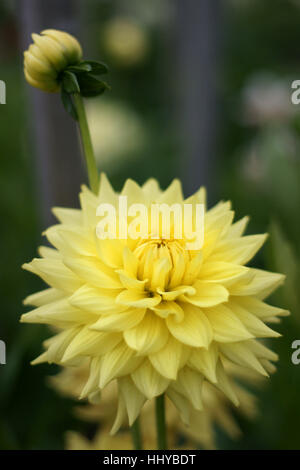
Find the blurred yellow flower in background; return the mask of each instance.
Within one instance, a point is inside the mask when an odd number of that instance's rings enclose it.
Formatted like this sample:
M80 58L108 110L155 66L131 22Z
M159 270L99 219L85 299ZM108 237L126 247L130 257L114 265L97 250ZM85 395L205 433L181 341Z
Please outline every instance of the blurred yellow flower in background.
M104 98L100 101L88 101L86 108L89 126L97 163L101 164L101 168L105 170L118 168L122 165L126 165L129 161L133 161L140 158L147 143L148 137L147 131L142 119L134 110L124 103L110 100Z
M149 51L149 42L146 30L141 24L130 19L120 17L113 19L106 23L102 32L103 45L107 54L109 54L111 59L115 61L119 65L128 67L133 66L143 61Z
M52 29L47 29L38 34L32 33L33 42L24 53L24 71L27 82L31 85L44 91L51 92L55 92L59 91L60 87L58 80L59 75L67 66L79 63L82 57L82 50L80 45L76 38L66 32Z
M193 413L188 427L178 419L176 410L170 401L166 401L167 409L167 422L168 438L171 449L178 448L178 443L183 443L185 448L196 448L213 449L217 448L215 429L216 425L234 440L241 436L241 432L232 412L232 407L228 399L219 391L207 382L203 386L203 395L204 409ZM115 437L107 437L111 423L117 407L117 385L114 380L105 388L98 403L93 405L85 403L74 408L74 413L79 419L99 424L99 429L92 441L75 432L69 432L66 437L66 447L73 449L132 449L132 439L129 433L124 431L125 421L122 427L122 432ZM251 419L258 414L257 401L253 393L249 392L246 387L249 383L256 388L262 386L264 379L258 376L251 371L234 365L226 364L227 369L233 380L233 386L240 401L239 413ZM84 360L79 367L64 367L60 373L48 379L49 384L61 395L76 399L89 376L88 360ZM151 449L156 448L154 401L152 400L146 404L141 413L141 424L146 448Z
M244 218L233 224L234 215L229 202L222 202L204 213L204 245L198 250L187 250L183 241L173 238L165 240L160 231L158 239L100 239L96 237L97 216L96 211L100 203L110 203L118 209L118 196L103 174L98 195L94 194L84 186L80 195L81 209L54 208L54 212L60 223L48 229L44 234L55 248L41 247L40 257L23 267L36 274L49 284L50 288L28 297L24 304L36 306L34 310L22 316L22 322L50 324L62 330L44 343L46 351L33 363L52 362L67 366L85 357L89 359L89 375L79 397L89 397L93 401L99 397L99 392L116 379L118 390L118 410L112 432L116 432L123 424L126 416L131 426L138 416L145 402L165 393L178 410L184 423L188 424L195 410L203 411L203 384L207 381L222 392L237 406L239 398L228 372L228 363L237 365L265 376L275 368L270 361L277 361L277 356L256 339L280 336L265 324L287 314L285 310L268 305L263 300L283 282L285 276L245 266L263 244L266 235L242 236L248 219ZM156 181L151 179L141 187L131 180L126 182L120 195L128 197L128 204L141 203L149 207L153 204L192 204L205 203L205 191L201 189L187 200L183 198L180 182L176 180L163 192Z
M79 433L70 431L66 435L66 450L128 450L132 450L132 444L131 437L129 432L125 433L121 433L116 436L110 436L108 430L103 429L101 428L97 433L92 440L87 439L87 438Z

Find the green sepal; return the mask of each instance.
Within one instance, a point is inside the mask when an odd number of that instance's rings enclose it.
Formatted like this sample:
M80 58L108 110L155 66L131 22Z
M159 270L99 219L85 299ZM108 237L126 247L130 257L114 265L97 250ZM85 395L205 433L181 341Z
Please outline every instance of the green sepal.
M92 71L92 67L89 63L83 62L80 63L76 65L72 65L66 68L68 69L65 70L72 72L76 73L74 74L87 73Z
M72 99L72 95L64 90L65 89L61 88L61 97L63 105L65 109L70 116L77 121L78 119L76 108L74 104Z
M79 76L78 75L78 80L80 88L80 92L81 96L86 97L93 97L101 94L106 90L111 88L104 82L93 76L89 74L83 74Z
M62 81L62 88L68 93L80 93L80 88L77 77L74 73L67 70L65 70L63 74Z
M86 64L90 66L91 68L91 73L95 75L99 75L108 73L108 67L105 63L98 61L95 61L89 60L84 62L84 64Z

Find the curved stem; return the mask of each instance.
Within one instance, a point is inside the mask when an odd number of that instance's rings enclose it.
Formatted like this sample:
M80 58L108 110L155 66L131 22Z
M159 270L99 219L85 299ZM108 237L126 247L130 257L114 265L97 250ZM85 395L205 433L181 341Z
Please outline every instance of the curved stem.
M74 93L73 96L78 118L78 120L81 136L82 145L87 167L87 169L90 187L93 192L96 193L98 192L99 181L99 177L95 158L93 150L92 143L87 120L84 104L82 98L79 93Z
M155 407L156 418L157 438L157 445L159 450L166 450L167 448L166 430L165 409L165 402L164 395L162 395L156 398Z
M135 422L133 424L130 429L131 429L132 438L135 450L142 450L142 440L140 428L139 418L137 418Z

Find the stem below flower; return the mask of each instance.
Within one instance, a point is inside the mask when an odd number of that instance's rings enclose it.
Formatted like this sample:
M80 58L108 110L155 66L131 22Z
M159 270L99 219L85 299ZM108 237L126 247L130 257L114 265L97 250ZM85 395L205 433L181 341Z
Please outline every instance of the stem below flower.
M137 418L133 424L130 429L131 429L132 438L135 450L142 450L142 440L140 428L139 418Z
M79 125L81 136L83 151L85 157L87 168L89 182L91 190L95 193L99 192L98 191L99 183L99 177L95 158L92 145L86 114L82 98L79 93L74 93L73 95L75 107L77 112Z
M164 395L161 395L156 398L155 405L156 420L157 438L157 445L159 450L166 450L167 448L166 431L165 410L165 402Z

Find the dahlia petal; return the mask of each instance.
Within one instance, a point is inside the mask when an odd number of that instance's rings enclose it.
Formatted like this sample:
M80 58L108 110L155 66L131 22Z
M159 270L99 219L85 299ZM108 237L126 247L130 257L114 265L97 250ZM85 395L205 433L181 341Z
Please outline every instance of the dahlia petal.
M105 288L110 289L120 289L122 286L117 275L109 268L95 258L79 258L75 258L65 257L62 262L83 281L91 284L95 287Z
M147 200L147 201L151 202L154 201L160 196L161 192L160 188L157 181L153 178L151 178L146 181L142 187L142 189Z
M98 332L93 331L88 328L90 327L83 327L78 333L71 342L67 348L62 359L62 362L68 361L78 356L98 356L103 354L113 349L122 339L122 335L114 333Z
M170 280L168 285L168 289L171 290L175 287L181 284L182 279L185 272L185 261L184 257L182 253L178 253L174 261L174 266L176 266L176 269L173 269L170 274Z
M272 306L254 297L241 296L234 299L235 303L238 303L242 307L264 321L269 318L275 316L289 316L289 311L284 309Z
M98 289L85 284L77 290L74 293L69 299L70 304L91 313L100 314L111 311L115 312L117 309L115 302L116 297L119 291L112 289ZM126 307L118 309L121 311L126 309Z
M128 347L126 343L122 342L117 345L113 350L106 353L102 358L99 385L101 389L105 387L112 379L120 377L131 373L139 366L143 359L142 357L138 357L134 351Z
M71 328L61 332L45 341L44 345L48 348L46 352L47 354L47 361L50 363L60 363L63 356L67 347L68 347L70 343L80 330L77 326L76 328Z
M212 282L219 282L227 286L246 276L252 271L248 268L230 263L220 261L218 262L212 262L208 261L202 266L201 271L199 276L200 280L204 280Z
M89 369L89 377L82 390L80 395L80 399L82 399L88 397L89 395L97 390L99 390L98 387L100 371L101 357L95 357L91 359Z
M150 308L155 306L159 304L161 300L161 297L155 293L152 297L149 297L149 293L146 291L143 292L134 290L124 290L117 296L116 301L117 304L131 306L141 308Z
M44 246L40 246L38 249L38 253L42 258L61 259L61 255L57 249L56 251L56 249Z
M183 201L183 196L181 183L178 179L174 179L165 191L161 193L161 194L157 199L157 203L161 204L165 203L171 205L175 203L182 203Z
M180 361L180 368L184 367L187 363L190 356L191 352L193 348L192 348L189 346L182 344L182 347Z
M117 205L118 200L118 196L111 185L105 173L101 173L100 178L98 197L99 202L104 203L109 203L113 205Z
M206 315L213 330L213 336L215 341L223 343L239 341L253 338L253 335L249 332L247 330L241 321L237 317L230 309L223 305L220 305L206 310Z
M143 320L146 310L142 308L137 308L133 309L130 309L126 311L117 313L113 313L113 312L108 315L103 315L94 323L89 327L93 330L104 331L112 331L119 332L136 327Z
M48 355L46 350L45 352L44 352L36 358L29 363L32 365L38 365L43 363L48 362Z
M183 284L189 285L190 284L198 277L202 267L203 261L203 256L202 252L199 252L198 254L189 261L186 267L184 276L182 281L182 285Z
M96 230L97 216L97 210L99 203L99 201L95 194L90 191L84 184L81 188L81 192L79 196L80 203L82 210L83 226L88 228L94 227Z
M206 192L206 188L202 186L195 194L197 195L198 199L198 203L201 203L205 205L206 207L206 201L207 197Z
M266 359L261 359L261 363L266 371L270 374L271 374L275 373L277 369L276 366Z
M123 266L124 270L130 277L137 278L138 270L138 259L135 255L128 247L124 247L123 252Z
M274 316L272 317L266 317L264 320L264 322L269 323L275 324L279 324L281 322L281 318L279 318ZM289 314L289 313L287 310L288 314L286 316L290 315Z
M182 308L181 308L179 304L173 301L163 301L158 305L156 306L151 308L156 314L162 318L166 318L170 315L174 315L179 323L181 321L184 319L184 312Z
M88 398L88 402L92 405L99 405L101 401L101 392L100 390L96 390L96 391L90 393L87 398Z
M269 376L259 361L251 350L247 346L247 342L237 343L227 343L220 346L220 348L224 355L226 357L234 363L243 367L247 367L265 376Z
M234 238L241 237L243 234L246 228L249 221L249 217L247 216L245 216L238 221L231 225L231 226L228 231L227 236L227 238Z
M152 276L150 282L150 288L155 292L158 288L159 289L163 290L165 287L167 283L167 278L169 274L171 267L170 261L166 258L160 258L162 259L157 259L153 264L153 269Z
M259 341L255 340L246 341L249 348L255 355L257 357L260 359L266 359L272 361L278 361L279 357L278 355Z
M65 226L55 226L50 228L44 232L51 244L65 254L69 254L71 256L97 256L97 253L93 237L91 237L91 233L90 229L86 229L72 226L63 227ZM58 236L56 239L52 238L50 234L56 232Z
M53 210L52 211L55 216L62 224L75 226L73 225L81 225L82 219L82 212L78 209L72 209L59 207L55 207L51 209Z
M228 300L229 294L226 288L219 284L212 283L205 281L201 281L199 280L194 283L193 287L197 290L194 296L185 295L182 299L196 306L204 308L212 307Z
M174 390L174 389L171 384L166 393L177 409L180 415L180 417L183 422L186 426L189 426L190 422L190 413L191 409L189 400L187 399L181 394Z
M141 355L152 354L162 349L168 340L169 334L168 330L165 325L165 322L152 312L148 312L136 326L132 327L129 325L122 328L124 330L124 338L129 347L137 351ZM136 316L136 310L133 310L133 315Z
M53 288L49 288L44 290L28 296L23 301L24 305L31 305L37 307L39 307L51 302L53 302L62 299L65 295L63 292L57 289Z
M168 386L169 380L163 377L155 370L147 358L131 375L132 379L136 386L144 396L146 396L149 400L164 393Z
M205 235L204 244L201 251L202 253L202 257L204 261L210 258L211 255L214 251L221 234L221 230L219 229L214 229L208 232L205 232Z
M122 197L123 196L127 196L127 201L128 207L132 204L139 203L146 204L147 200L143 191L141 187L133 180L129 178L129 179L126 180L121 192Z
M72 306L66 299L62 299L54 302L52 302L37 308L21 316L20 322L33 323L49 324L59 326L69 326L75 323L84 323L95 320L95 316L89 313Z
M228 306L241 321L245 326L250 333L257 337L263 338L264 337L280 337L281 335L267 326L261 320L251 313L233 301L230 301Z
M227 207L225 202L224 209L217 212L208 211L205 215L205 230L208 235L211 230L218 230L219 234L219 238L224 238L228 232L233 220L234 216L234 212Z
M157 289L157 292L161 295L163 300L168 301L172 301L176 299L184 294L193 295L195 295L196 291L194 287L190 286L182 286L175 288L171 291L165 291L161 289Z
M115 435L124 423L126 418L126 407L124 399L122 395L119 395L117 412L115 420L110 432L110 435Z
M226 213L231 209L231 202L229 201L222 201L224 200L220 201L207 211L207 215L210 217L215 216Z
M41 259L35 258L29 263L23 264L23 268L38 275L48 284L52 287L56 288L65 292L73 292L80 287L82 283L78 277L73 274L73 272L64 265L61 260L51 259Z
M222 361L219 361L216 368L217 382L215 385L218 388L224 393L235 406L239 406L239 401L227 375L221 362Z
M203 410L202 396L202 392L203 376L200 374L187 367L185 367L179 371L179 372L177 381L172 384L173 390L177 391L187 398L191 403L193 407L197 410Z
M212 339L212 328L205 314L197 307L187 304L184 307L185 316L183 321L179 322L172 316L167 317L166 322L171 334L179 341L190 346L208 348L209 345Z
M139 415L142 408L146 400L145 396L137 389L130 377L126 377L118 379L119 388L124 400L128 416L129 426L133 424Z
M260 235L255 235L245 236L240 238L228 239L219 242L217 247L215 251L211 257L211 261L220 261L232 263L237 264L245 264L254 257L254 256L264 243L267 237L267 234L262 234Z
M126 289L139 290L143 292L144 291L147 280L143 280L143 281L137 279L129 276L128 275L124 270L117 270L116 272L118 273L120 280L122 284Z
M203 374L210 382L215 383L217 382L216 373L216 367L219 356L218 349L216 343L212 342L207 350L203 348L196 349L192 349L188 362L188 365Z
M108 266L114 269L118 269L122 267L123 263L123 259L122 252L123 254L124 244L121 240L115 239L99 239L96 235L95 241L97 252L102 262Z
M181 364L181 360L183 345L178 341L170 335L167 342L164 347L157 352L149 355L149 359L151 363L158 373L164 377L171 380L176 380L178 371Z
M252 268L251 270L255 276L248 282L246 280L242 280L235 285L231 286L230 293L232 295L244 296L254 295L258 297L262 300L269 295L280 285L284 282L285 276L281 274L266 271Z
M63 241L61 237L60 232L61 225L54 225L47 229L41 234L46 237L49 243L59 251L60 251L60 249L65 247L66 244Z

